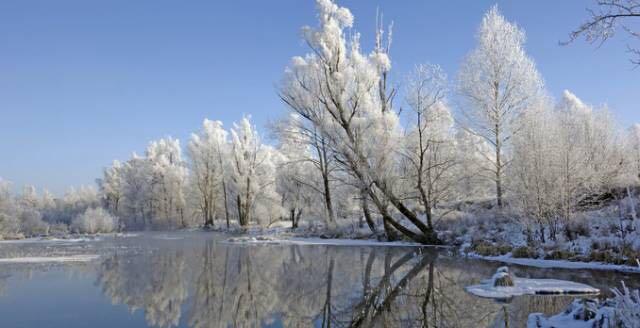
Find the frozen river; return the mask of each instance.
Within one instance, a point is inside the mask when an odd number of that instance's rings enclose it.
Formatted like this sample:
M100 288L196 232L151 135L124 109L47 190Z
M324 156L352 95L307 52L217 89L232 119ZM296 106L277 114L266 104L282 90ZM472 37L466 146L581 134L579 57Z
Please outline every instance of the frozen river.
M449 256L448 251L413 247L270 244L226 244L227 235L199 232L174 233L144 233L122 237L107 236L94 240L65 240L0 243L0 258L13 260L0 262L0 327L330 327L491 327L507 318L511 327L522 327L531 312L556 313L562 311L575 296L522 296L505 303L471 296L463 288L491 277L500 263ZM623 280L636 289L640 283L638 275L600 271L527 268L513 265L510 269L519 277L564 279L588 284L606 290Z

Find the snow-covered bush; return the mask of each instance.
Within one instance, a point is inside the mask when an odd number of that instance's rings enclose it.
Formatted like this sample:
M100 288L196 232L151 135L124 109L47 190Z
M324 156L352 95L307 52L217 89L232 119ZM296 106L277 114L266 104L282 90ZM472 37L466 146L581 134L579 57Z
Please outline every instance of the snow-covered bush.
M27 209L20 214L20 229L22 233L27 236L47 235L49 230L49 225L42 220L42 215L37 210Z
M13 215L5 213L0 212L0 239L5 239L3 238L14 236L18 234L20 229L20 224L17 218Z
M118 226L118 220L102 208L89 208L83 213L74 218L71 225L71 230L76 232L93 234L96 233L106 233L115 231Z
M636 328L640 327L640 290L636 290L630 291L622 281L622 291L617 288L611 289L615 296L613 300L615 301L615 308L614 308L616 320L620 327L631 327Z
M63 236L67 235L69 231L69 227L67 224L61 223L54 223L49 225L49 235L58 236Z
M594 299L577 299L572 302L564 312L547 318L542 313L533 313L529 315L527 327L534 328L566 327L613 328L640 328L640 291L636 290L630 291L623 282L621 291L617 288L612 289L614 297L601 302Z

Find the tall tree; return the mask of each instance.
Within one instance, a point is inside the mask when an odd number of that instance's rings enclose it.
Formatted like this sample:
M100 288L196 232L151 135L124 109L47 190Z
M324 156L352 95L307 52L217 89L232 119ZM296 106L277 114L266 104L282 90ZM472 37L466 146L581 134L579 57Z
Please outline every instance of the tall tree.
M455 180L453 176L453 170L456 166L455 139L453 128L453 119L448 107L445 105L446 77L440 67L433 65L418 65L409 81L406 100L412 111L412 123L413 127L408 130L403 151L402 152L409 165L409 181L415 184L414 188L418 191L418 197L424 210L428 226L433 229L433 210L440 202L448 199L454 190Z
M360 50L359 35L347 40L343 31L353 25L353 17L348 9L340 7L330 0L317 0L319 28L304 27L303 31L304 39L313 52L305 57L294 57L291 65L287 68L280 94L282 99L289 107L325 135L339 166L356 180L366 192L387 224L415 241L430 243L436 240L433 230L428 227L394 190L398 184L395 147L399 144L400 132L397 114L392 110L382 110L387 101L381 101L380 88L381 71L387 72L390 68L390 60L384 52L376 51L370 56L364 56ZM387 204L391 204L396 209L417 229L418 233L401 224L392 217Z
M276 193L275 184L275 171L277 163L275 163L274 149L266 145L262 144L258 133L247 117L245 117L231 129L231 164L230 176L236 199L235 203L239 224L244 227L248 225L252 219L261 223L268 223L275 218L280 218L279 198Z
M514 133L518 128L518 119L522 111L534 103L543 92L543 83L534 63L526 54L523 47L526 35L518 26L507 21L499 12L497 6L493 6L484 16L477 35L477 46L466 58L461 67L458 78L458 90L466 101L462 112L461 123L469 131L482 137L493 147L495 156L491 160L498 208L503 206L504 183L504 173L509 161L506 151Z
M215 215L223 208L227 227L229 227L229 212L227 198L227 179L226 172L229 150L228 134L223 127L222 122L218 121L213 121L205 119L201 131L197 134L193 134L189 143L188 149L188 153L191 160L191 181L192 187L198 199L198 205L199 211L203 217L205 226L213 226Z
M185 198L184 194L187 177L187 171L186 166L182 158L182 154L179 140L171 138L164 138L159 140L151 142L146 151L146 160L148 160L151 177L151 188L150 190L152 218L156 220L156 224L168 226L186 226L185 221Z
M110 167L103 169L103 178L96 180L105 206L109 211L115 215L119 215L119 207L122 196L122 178L122 165L119 161L115 160Z

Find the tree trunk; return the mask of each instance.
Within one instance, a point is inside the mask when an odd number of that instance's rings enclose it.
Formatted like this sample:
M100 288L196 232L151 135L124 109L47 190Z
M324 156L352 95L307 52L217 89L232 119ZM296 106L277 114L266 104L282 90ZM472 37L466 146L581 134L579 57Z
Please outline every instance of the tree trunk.
M228 208L227 195L226 184L224 180L224 178L222 182L223 192L224 203L225 215L227 229L229 229L230 225L229 212Z
M500 210L503 206L503 202L502 179L502 172L501 151L500 132L500 128L498 123L495 127L496 135L496 172L495 180L496 186L496 192L497 206Z
M245 225L243 212L243 208L241 200L241 197L238 193L236 200L238 212L238 220L240 225L244 227Z
M295 223L294 228L298 228L298 225L303 211L301 210L303 209L298 209L298 211L295 218Z
M325 203L328 217L328 221L331 223L335 223L335 214L333 210L332 199L331 194L329 177L328 170L327 168L326 168L322 170L323 183L324 187L324 189Z
M365 189L361 189L361 204L364 216L365 219L370 229L373 233L377 233L377 230L374 222L371 216L371 215L368 204L368 198L367 193Z

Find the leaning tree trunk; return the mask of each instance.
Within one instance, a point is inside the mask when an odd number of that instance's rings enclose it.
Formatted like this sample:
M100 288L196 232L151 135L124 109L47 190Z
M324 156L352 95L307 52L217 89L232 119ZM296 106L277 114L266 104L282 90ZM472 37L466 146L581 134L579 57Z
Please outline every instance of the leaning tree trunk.
M361 189L361 204L363 212L364 217L370 229L373 233L377 233L377 230L374 222L372 218L368 204L368 198L367 193L365 189Z

